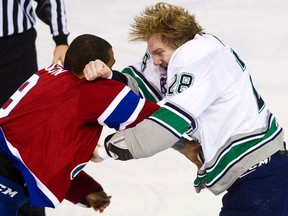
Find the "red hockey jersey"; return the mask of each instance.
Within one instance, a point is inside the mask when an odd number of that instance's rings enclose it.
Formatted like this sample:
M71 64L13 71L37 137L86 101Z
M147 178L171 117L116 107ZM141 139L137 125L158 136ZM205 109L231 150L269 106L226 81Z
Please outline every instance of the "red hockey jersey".
M85 166L97 144L102 130L102 126L106 125L117 130L132 126L147 117L160 107L137 96L126 86L121 83L111 80L98 80L91 82L79 78L64 69L59 65L51 65L30 77L10 98L0 111L0 151L11 159L13 165L20 170L27 184L31 205L54 207L63 200L74 176Z

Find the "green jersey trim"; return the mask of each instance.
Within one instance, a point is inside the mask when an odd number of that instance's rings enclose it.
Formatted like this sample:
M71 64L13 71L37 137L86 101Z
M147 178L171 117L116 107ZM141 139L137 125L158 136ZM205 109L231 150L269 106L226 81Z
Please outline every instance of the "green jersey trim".
M150 119L162 125L169 130L178 137L180 138L187 130L191 124L191 119L187 118L187 116L183 113L179 112L179 111L174 109L167 105L165 105L162 107L150 116L149 119Z
M144 98L149 100L154 103L155 103L159 102L162 98L160 95L154 92L153 93L153 89L155 92L155 88L148 86L150 85L149 83L143 75L141 76L140 77L140 72L137 72L137 70L131 66L130 67L124 68L122 71L122 73L127 74L134 78L138 84L139 88L139 90Z
M218 180L222 178L223 175L243 158L251 153L255 150L260 148L270 141L281 132L282 128L278 126L277 122L275 117L271 117L271 121L267 130L265 133L259 134L255 134L254 136L250 136L234 141L219 154L217 159L213 166L206 168L206 172L197 174L197 177L194 182L194 187L199 187L205 180L205 186L210 187L215 184Z

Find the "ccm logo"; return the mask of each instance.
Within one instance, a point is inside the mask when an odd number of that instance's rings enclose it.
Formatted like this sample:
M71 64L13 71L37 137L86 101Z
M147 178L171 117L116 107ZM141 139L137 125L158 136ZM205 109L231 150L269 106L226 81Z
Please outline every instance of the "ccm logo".
M10 196L12 198L19 192L16 191L12 191L12 189L2 184L0 184L0 192L3 194Z

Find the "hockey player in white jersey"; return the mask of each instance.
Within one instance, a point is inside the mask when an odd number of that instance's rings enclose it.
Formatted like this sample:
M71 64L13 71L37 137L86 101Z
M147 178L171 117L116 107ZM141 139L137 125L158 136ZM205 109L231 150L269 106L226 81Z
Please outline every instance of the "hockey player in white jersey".
M194 184L198 193L205 187L216 195L228 191L223 198L223 205L220 216L252 215L267 216L275 215L288 216L288 160L282 127L278 124L276 119L256 90L246 65L231 47L225 45L214 36L204 32L201 26L195 21L195 17L183 8L163 3L160 3L150 8L146 8L143 13L135 18L135 23L131 25L131 41L146 41L154 63L162 68L167 67L167 91L165 99L176 108L186 110L194 120L188 133L191 137L201 143L205 159L204 164L198 172ZM130 159L148 157L162 150L157 147L169 140L177 141L176 137L162 136L168 128L160 127L151 119L139 123L136 127L124 130L109 136L105 141L106 150L110 156L119 159L126 159L129 151Z

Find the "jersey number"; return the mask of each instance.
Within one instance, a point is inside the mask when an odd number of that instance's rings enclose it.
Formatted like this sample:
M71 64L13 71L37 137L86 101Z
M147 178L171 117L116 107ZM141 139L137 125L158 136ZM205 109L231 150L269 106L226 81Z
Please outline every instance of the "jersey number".
M174 80L172 84L169 88L168 91L168 95L173 95L174 92L179 94L180 93L191 86L193 84L194 80L194 76L192 74L188 73L182 73L178 78L177 73L174 77Z
M258 108L259 114L262 111L265 106L265 103L261 96L259 95L254 86L250 75L250 80L252 87L253 91L256 101ZM237 62L242 70L243 72L246 68L246 67L245 63L241 60L235 51L231 49L232 52L235 57Z
M39 79L39 76L35 74L34 74L11 96L9 100L11 101L9 105L6 108L5 105L0 109L0 118L2 118L8 116L10 112L14 109L24 96L36 85Z

